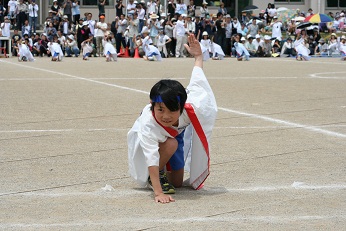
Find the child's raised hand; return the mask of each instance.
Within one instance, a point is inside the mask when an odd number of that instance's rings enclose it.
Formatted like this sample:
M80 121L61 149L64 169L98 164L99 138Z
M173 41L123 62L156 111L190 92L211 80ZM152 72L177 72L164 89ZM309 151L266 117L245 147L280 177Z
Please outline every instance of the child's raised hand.
M159 202L164 204L166 203L175 202L175 198L174 200L170 195L163 194L165 193L160 193L160 194L155 196L155 202Z
M202 53L199 41L197 40L193 34L190 34L188 37L188 45L186 44L184 44L185 47L189 53L195 57L203 55L202 54Z

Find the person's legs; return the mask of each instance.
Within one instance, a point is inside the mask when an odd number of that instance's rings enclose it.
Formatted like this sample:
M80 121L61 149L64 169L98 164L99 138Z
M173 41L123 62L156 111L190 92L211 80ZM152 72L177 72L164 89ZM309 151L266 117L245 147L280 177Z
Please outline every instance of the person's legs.
M96 36L96 43L97 53L100 57L101 55L100 51L101 53L102 39L103 37L98 36L97 38Z
M78 57L80 52L78 48L75 48L72 50L76 58L77 57Z
M179 52L181 52L181 46L183 45L182 43L183 37L177 36L176 39L176 50L175 48L176 52L175 53L176 57L178 57L182 55L183 54Z
M66 47L66 52L68 57L71 57L71 52L72 54L71 49L70 47Z
M29 34L36 33L37 17L33 17L33 25L32 32Z
M176 151L178 147L178 141L174 138L167 138L167 139L165 142L161 143L159 143L159 151L160 157L159 166L159 170L163 170L166 165L170 159Z

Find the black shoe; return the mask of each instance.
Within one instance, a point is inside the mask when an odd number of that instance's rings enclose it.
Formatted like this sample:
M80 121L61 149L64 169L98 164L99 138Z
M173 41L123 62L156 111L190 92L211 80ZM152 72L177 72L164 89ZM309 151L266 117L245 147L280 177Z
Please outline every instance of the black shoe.
M162 189L162 190L164 194L175 194L175 187L171 184L169 183L167 178L166 173L161 174L160 172L160 182ZM151 188L153 189L151 179L150 181L150 176L148 179L148 183Z

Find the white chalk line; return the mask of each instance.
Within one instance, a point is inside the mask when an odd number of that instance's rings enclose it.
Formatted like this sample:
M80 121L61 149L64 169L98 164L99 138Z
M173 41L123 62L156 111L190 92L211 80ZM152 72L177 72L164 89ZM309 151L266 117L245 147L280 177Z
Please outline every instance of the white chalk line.
M298 62L304 64L316 64L314 63L321 64L328 64L341 65L345 65L344 61L342 61L338 58L335 58L335 60L341 61L339 62L328 62L316 61L312 59L309 60L311 61L298 61L295 59L285 59L281 58L269 59L268 58L258 59L256 57L256 60L270 61L270 62L274 61L283 62ZM329 60L332 58L327 58L324 60ZM319 57L315 57L319 59L321 58Z
M256 79L261 80L284 79L298 79L298 77L286 77L278 76L276 77L208 77L208 79L213 80L252 80ZM76 80L78 79L64 78L0 78L0 81L71 81ZM84 77L91 80L159 80L163 78L161 77L152 78L140 77L118 78L111 77L107 78L90 78ZM190 78L178 78L174 77L173 79L178 80L185 80Z
M95 128L93 129L42 129L34 130L36 129L28 130L30 129L22 130L4 130L0 131L0 133L38 133L53 132L51 133L58 132L83 132L88 131L86 132L95 131L127 131L130 129L128 128Z
M258 119L285 125L293 127L301 127L306 130L331 136L337 137L346 138L346 135L344 134L331 131L322 129L316 127L294 123L287 121L277 119L265 116L254 114L238 111L220 107L217 109L222 110L227 112L245 116ZM0 60L0 62L4 62L10 64L16 65L22 67L24 67L47 72L65 76L94 83L114 87L125 90L134 91L134 92L143 93L147 95L149 94L149 92L132 88L122 86L89 79L72 75L62 73L45 69L33 67L15 63L3 61Z
M230 214L224 214L217 216L212 216L196 217L196 216L181 218L176 217L174 218L143 218L136 217L128 218L116 217L115 221L106 220L99 222L95 222L87 221L83 220L79 222L78 221L67 223L31 223L4 223L0 224L0 228L38 228L71 227L82 227L95 226L99 228L105 226L117 227L121 228L125 228L127 223L129 227L147 224L155 225L162 224L176 224L190 222L206 223L211 222L240 222L244 224L243 222L271 223L288 223L300 221L321 221L340 220L344 220L346 216L342 215L335 215L331 216L325 215L309 215L295 216L297 215L289 216L290 215L282 216L253 216L255 215L248 216L243 214L241 215L236 215L234 213ZM129 223L130 220L137 224Z
M312 78L321 79L346 79L346 72L320 72L322 73L318 73L310 74L311 79ZM343 77L333 76L322 76L324 75L328 75L331 74L343 74Z
M344 134L331 131L312 126L295 123L279 119L277 119L261 115L248 113L234 110L221 107L218 107L218 109L223 111L240 115L252 118L259 119L271 122L288 126L294 128L301 128L310 131L327 135L336 137L345 138L346 138L346 135Z
M131 128L88 128L84 129L34 129L12 130L0 130L0 133L56 133L66 132L64 133L73 132L83 132L104 131L112 131L110 132L119 131L126 131L126 132ZM219 127L217 126L213 128L216 130L238 129L244 130L247 129L275 129L294 128L305 128L301 126L292 127L294 126L227 126ZM346 127L346 125L322 125L314 126L312 127L320 128L324 127L328 128L342 128Z
M309 191L313 192L324 191L331 191L346 190L346 184L314 185L308 185L302 182L295 182L291 185L275 186L262 186L239 188L230 188L232 187L224 188L215 188L207 186L200 190L195 192L200 193L236 193L240 192L247 193L265 192L286 191ZM103 191L102 189L97 191L91 192L44 192L46 191L38 192L29 192L17 194L0 193L0 196L4 195L8 197L16 197L20 196L31 197L46 197L50 198L61 197L79 197L83 196L88 197L98 197L102 198L104 197L108 198L129 197L136 195L151 194L153 190L144 190L124 189L112 188L112 191Z

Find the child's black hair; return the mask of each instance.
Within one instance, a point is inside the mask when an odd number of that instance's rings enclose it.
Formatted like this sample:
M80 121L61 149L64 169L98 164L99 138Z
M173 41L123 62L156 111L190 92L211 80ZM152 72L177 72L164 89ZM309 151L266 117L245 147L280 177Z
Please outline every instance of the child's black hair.
M155 105L155 103L163 102L167 108L171 111L175 111L180 110L180 113L182 113L184 108L185 103L187 98L187 94L185 89L180 82L179 82L175 80L171 80L165 79L167 80L161 80L155 84L152 88L150 92L150 98L152 102L151 110L153 111L153 109Z

